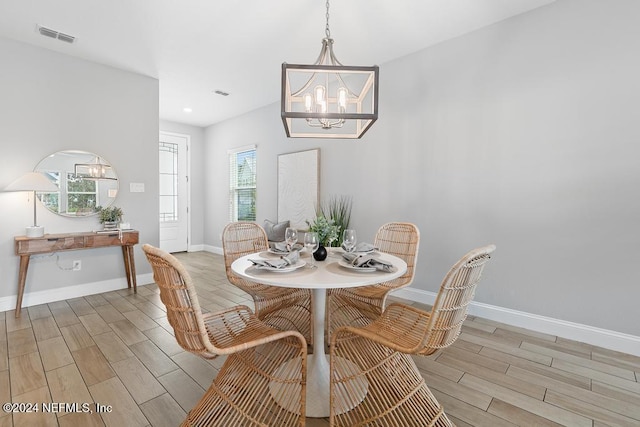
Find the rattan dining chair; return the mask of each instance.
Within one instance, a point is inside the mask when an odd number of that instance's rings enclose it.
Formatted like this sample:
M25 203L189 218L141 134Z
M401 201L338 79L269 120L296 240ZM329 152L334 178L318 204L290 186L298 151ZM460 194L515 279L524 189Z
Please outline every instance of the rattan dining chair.
M403 427L414 426L453 426L440 404L428 388L411 355L430 355L451 345L457 338L467 314L467 307L474 297L476 286L486 263L495 249L494 244L469 251L450 269L443 281L431 311L427 312L399 303L390 304L377 320L363 327L342 327L333 334L331 346L331 426L348 426L378 425ZM366 387L366 396L362 399L363 391Z
M264 229L255 223L242 221L229 223L224 229L222 239L226 274L229 282L251 295L254 302L254 312L259 319L276 328L283 330L297 330L304 336L308 343L312 343L313 333L312 325L311 294L310 289L295 289L279 287L254 282L241 278L232 271L231 264L240 257L269 249L268 241Z
M190 410L181 426L305 426L306 365L307 351L305 338L298 331L281 331L262 323L247 306L238 306L214 313L202 313L193 281L187 271L175 257L146 243L142 248L153 270L154 279L160 290L160 297L167 310L167 318L173 329L176 340L183 349L209 360L223 354L227 358L209 388L194 408ZM295 412L284 408L296 408Z
M387 296L390 292L410 285L414 278L416 261L418 254L420 235L419 230L416 225L404 222L392 222L379 227L373 244L379 251L391 254L401 258L407 263L407 270L403 275L391 281L360 287L330 290L328 294L328 305L326 317L327 326L326 331L330 333L342 326L364 326L378 318L384 310Z

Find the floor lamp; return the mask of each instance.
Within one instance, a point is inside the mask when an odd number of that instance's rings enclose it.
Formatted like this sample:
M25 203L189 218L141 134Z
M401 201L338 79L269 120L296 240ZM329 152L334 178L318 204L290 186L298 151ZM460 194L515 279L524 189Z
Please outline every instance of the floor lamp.
M33 226L26 228L26 235L29 237L40 237L44 236L44 227L37 225L36 210L36 192L58 192L60 188L41 173L37 172L29 172L6 186L4 192L29 191L33 192Z

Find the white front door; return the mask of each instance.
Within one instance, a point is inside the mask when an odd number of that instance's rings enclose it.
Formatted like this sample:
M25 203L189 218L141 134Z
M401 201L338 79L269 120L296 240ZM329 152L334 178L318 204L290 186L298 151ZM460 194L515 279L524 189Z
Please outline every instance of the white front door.
M164 132L160 132L159 151L159 195L160 229L160 249L169 252L177 252L188 251L188 228L189 224L188 205L188 163L187 159L189 136Z

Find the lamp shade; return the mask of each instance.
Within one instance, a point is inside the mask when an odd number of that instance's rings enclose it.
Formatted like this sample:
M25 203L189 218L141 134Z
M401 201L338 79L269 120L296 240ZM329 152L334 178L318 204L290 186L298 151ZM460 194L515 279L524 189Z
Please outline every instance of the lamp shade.
M26 191L49 192L55 192L60 191L58 187L41 173L37 172L29 172L12 182L4 188L4 192Z
M42 237L44 234L44 228L37 225L36 208L36 192L55 192L59 191L57 185L52 182L42 174L38 172L29 172L12 182L4 188L4 192L9 192L28 191L33 192L33 226L26 228L26 235L29 237Z

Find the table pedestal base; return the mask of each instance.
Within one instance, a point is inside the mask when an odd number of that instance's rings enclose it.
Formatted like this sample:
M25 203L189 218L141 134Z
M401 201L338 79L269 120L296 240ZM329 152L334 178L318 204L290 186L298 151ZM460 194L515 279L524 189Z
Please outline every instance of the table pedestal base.
M349 288L390 281L399 277L407 271L407 263L400 258L386 253L378 253L380 259L395 266L395 270L391 272L370 271L364 274L347 270L339 266L335 259L318 262L316 268L301 269L289 274L275 274L254 269L251 257L260 257L260 252L236 259L231 266L233 272L243 278L254 282L294 289L306 288L312 290L313 342L314 354L308 356L306 390L306 416L315 418L331 416L330 395L330 383L331 373L328 359L324 352L326 297L327 289ZM333 406L334 414L345 413L357 407L365 398L368 392L369 383L366 378L357 376L357 366L353 363L356 359L339 358L333 361L334 370L339 373L339 377L345 380L338 384L334 394L339 396L340 407ZM270 394L280 407L293 412L299 411L300 402L294 398L288 399L283 398L294 384L299 372L299 360L294 360L276 368L280 372L285 373L285 377L292 381L288 384L270 384ZM331 247L330 254L332 258L340 257L339 249Z
M330 379L329 356L324 354L318 356L311 354L307 358L306 417L323 418L330 416ZM340 410L336 410L336 414L346 412L354 408L363 401L367 394L368 384L363 378L356 380L352 380L340 385L340 388L348 389L348 395L352 397L350 403ZM273 382L270 386L271 395L279 405L294 413L298 413L297 403L283 402L279 398L282 387L291 387L291 385L284 385ZM292 368L299 366L300 360L294 359L278 368L276 375L281 376L287 372L292 372ZM357 365L340 357L341 370L347 369L357 373ZM338 393L345 395L345 391L339 390Z

